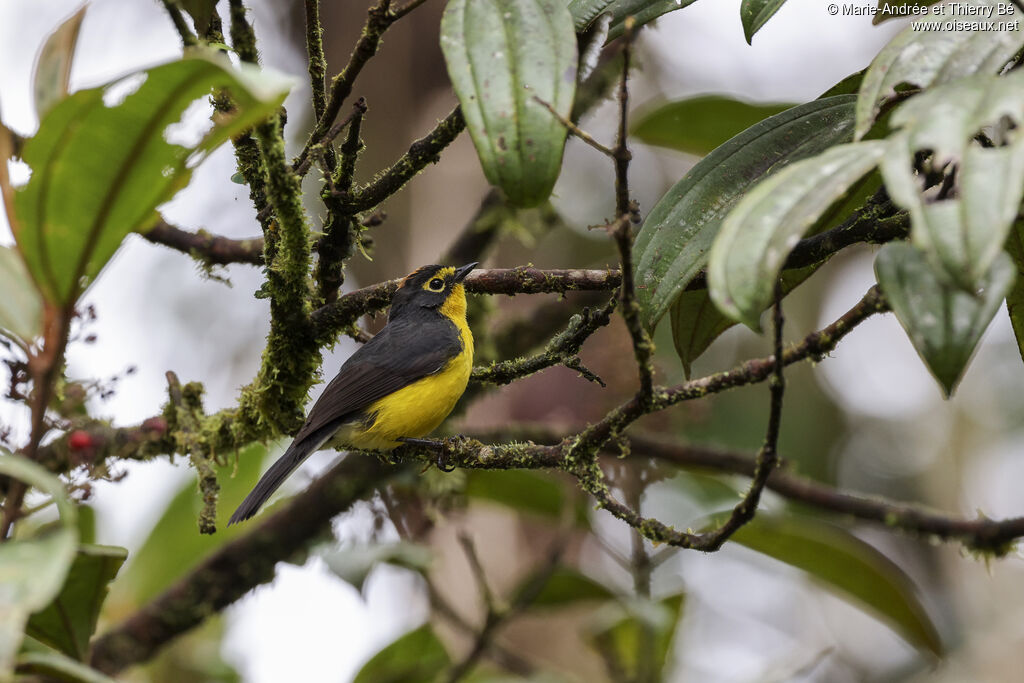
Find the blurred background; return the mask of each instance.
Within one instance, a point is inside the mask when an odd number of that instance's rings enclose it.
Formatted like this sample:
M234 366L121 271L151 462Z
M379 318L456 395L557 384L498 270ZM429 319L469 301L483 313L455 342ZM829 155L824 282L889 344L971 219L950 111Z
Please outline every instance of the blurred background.
M912 576L951 653L942 663L920 653L872 616L818 586L802 572L732 544L716 555L676 552L653 573L652 595L686 594L670 655L670 681L1020 680L1024 570L1018 553L988 563L946 547L866 527L855 530ZM780 452L804 474L853 490L927 504L955 514L1024 515L1023 367L1005 311L1000 311L953 401L945 401L892 315L874 317L843 341L828 360L791 369ZM205 383L207 410L228 407L256 371L268 323L267 304L252 297L262 275L250 266L230 266L205 275L189 258L132 236L86 297L98 313L95 344L72 345L68 372L74 377L121 378L114 393L92 411L127 426L159 412L166 395L165 371ZM155 666L127 675L142 680L349 681L373 653L430 617L430 600L417 573L380 565L359 589L333 575L317 552L301 566L281 564L274 583L259 587L193 636L169 649ZM722 93L758 102L804 103L864 66L904 24L871 25L869 17L830 16L820 0L790 0L747 46L739 19L739 0L702 0L643 29L630 88L634 111L695 94ZM198 539L193 508L194 474L185 462L120 464L115 479L93 487L97 542L129 547L128 587L116 585L105 617L113 624L187 568L155 548L184 544L196 556L221 539ZM398 157L455 105L437 42L442 0L430 1L391 29L354 90L369 103L357 180L365 180ZM367 285L437 260L476 212L487 190L470 139L464 134L386 207L386 222L373 230L373 260L354 256L345 288ZM630 393L635 376L626 336L618 321L587 341L582 360L610 384L605 390L560 367L490 393L468 406L450 429L470 434L525 420L563 434L595 419ZM616 264L615 252L603 232L586 230L613 215L612 166L593 150L571 138L553 205L561 219L553 226L534 211L518 216L484 266L597 267ZM456 539L457 531L470 533L495 592L508 591L545 556L553 527L502 505L474 503L431 512L432 581L467 615L480 607L469 567ZM93 0L83 25L72 73L72 89L90 87L181 54L179 39L159 2ZM33 59L46 35L81 4L72 0L3 0L0 4L0 110L7 126L27 136L37 127L30 96ZM685 435L689 441L756 451L767 415L767 387L729 392L645 419L637 428ZM224 146L203 163L189 187L161 210L171 224L234 237L254 236L259 228L245 187L232 183L234 155ZM793 340L834 320L858 300L873 282L871 248L841 253L789 299L787 337ZM605 680L600 658L583 644L581 634L594 615L585 608L517 620L502 641L575 680ZM305 81L302 3L253 0L250 4L264 64ZM568 554L587 575L629 593L632 578L611 557L632 552L626 527L590 510L593 533L571 539ZM631 186L644 214L696 161L695 157L634 143ZM322 3L329 76L343 67L364 23L367 1ZM683 528L701 514L686 493L693 481L659 471L644 511ZM399 536L374 500L337 519L335 548ZM733 328L694 365L695 376L730 367L741 359L769 354L767 339ZM311 124L308 84L297 87L287 100L289 141L296 152ZM492 329L558 301L555 296L493 300ZM666 324L657 333L659 382L679 382L683 375ZM616 111L606 102L581 122L597 139L612 140ZM292 479L291 491L300 490L337 456L321 452ZM325 358L323 374L329 378L355 347L345 338ZM0 420L24 430L25 416L0 403ZM468 647L464 635L441 629L444 640L456 653ZM13 242L0 215L0 244ZM319 228L317 203L307 204Z

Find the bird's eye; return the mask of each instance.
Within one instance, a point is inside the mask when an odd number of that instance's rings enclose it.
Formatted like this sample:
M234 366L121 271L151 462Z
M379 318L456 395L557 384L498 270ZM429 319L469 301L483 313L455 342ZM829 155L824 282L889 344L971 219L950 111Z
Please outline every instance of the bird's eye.
M442 291L444 288L444 281L439 278L433 278L428 284L428 286L431 291L438 292Z

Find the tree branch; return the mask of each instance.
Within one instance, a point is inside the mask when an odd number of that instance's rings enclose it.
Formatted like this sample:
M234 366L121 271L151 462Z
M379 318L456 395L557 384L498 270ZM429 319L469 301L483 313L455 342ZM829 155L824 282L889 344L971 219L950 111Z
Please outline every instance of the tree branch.
M203 230L193 233L181 229L161 220L149 231L140 235L148 241L165 246L190 255L205 265L224 265L232 263L243 263L255 265L263 265L264 240L261 236L245 239L234 239L211 234Z

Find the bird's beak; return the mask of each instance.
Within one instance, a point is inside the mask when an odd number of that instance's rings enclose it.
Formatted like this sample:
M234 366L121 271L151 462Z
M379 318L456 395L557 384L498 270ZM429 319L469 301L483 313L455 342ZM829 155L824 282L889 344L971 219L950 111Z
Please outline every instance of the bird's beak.
M478 265L478 262L472 262L456 269L454 275L454 282L458 283L464 280L467 275Z

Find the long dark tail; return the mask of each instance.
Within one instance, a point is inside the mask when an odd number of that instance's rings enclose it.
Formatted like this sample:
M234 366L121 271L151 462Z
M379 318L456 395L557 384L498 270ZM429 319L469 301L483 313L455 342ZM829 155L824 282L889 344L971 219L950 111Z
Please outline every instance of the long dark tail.
M322 429L307 436L300 442L295 440L285 452L262 477L257 484L235 511L228 522L228 526L248 519L254 516L270 496L278 489L288 476L313 452L320 448L334 430L327 431Z

